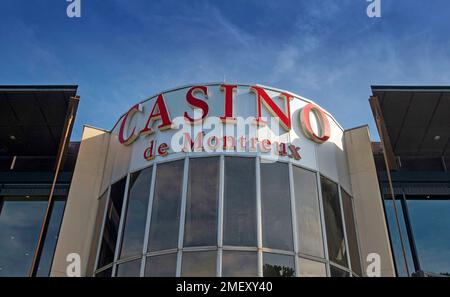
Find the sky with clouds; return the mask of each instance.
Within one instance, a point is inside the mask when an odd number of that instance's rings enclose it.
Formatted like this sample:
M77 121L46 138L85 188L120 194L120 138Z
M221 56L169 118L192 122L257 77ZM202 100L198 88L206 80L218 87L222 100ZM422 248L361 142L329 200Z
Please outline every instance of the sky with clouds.
M82 18L68 18L66 14L67 1L63 0L3 0L0 4L0 84L78 84L81 99L72 140L80 140L83 123L110 129L121 115L134 103L165 89L192 83L221 81L262 84L288 90L313 100L333 114L345 129L369 123L373 138L377 138L368 100L371 93L370 86L375 84L412 85L450 85L450 0L381 0L381 18L370 18L366 16L367 0L305 0L287 1L249 0L159 1L137 0L81 0Z

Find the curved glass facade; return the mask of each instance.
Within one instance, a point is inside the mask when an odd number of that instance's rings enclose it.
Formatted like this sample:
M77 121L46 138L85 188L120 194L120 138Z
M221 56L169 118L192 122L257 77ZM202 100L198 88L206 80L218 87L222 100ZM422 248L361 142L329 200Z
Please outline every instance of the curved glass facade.
M218 155L186 157L164 162L155 162L150 166L129 174L112 183L100 199L106 199L105 208L98 211L103 217L95 276L284 276L342 276L361 275L361 265L351 196L340 187L339 183L322 175L318 172L295 165L291 162L268 162L259 157Z

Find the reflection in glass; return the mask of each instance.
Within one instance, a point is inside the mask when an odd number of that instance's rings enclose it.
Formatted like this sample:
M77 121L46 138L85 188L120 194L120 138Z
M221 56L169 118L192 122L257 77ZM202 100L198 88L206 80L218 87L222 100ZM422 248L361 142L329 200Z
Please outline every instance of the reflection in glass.
M112 185L110 191L110 199L107 210L106 219L105 219L103 235L100 251L98 263L97 267L100 268L110 263L114 260L114 254L117 241L118 230L123 201L126 179L124 178Z
M326 265L323 263L303 258L299 258L299 267L300 277L326 277L327 275L326 269Z
M182 266L181 277L211 277L216 276L216 272L217 252L215 251L206 251L204 252L183 252L182 257Z
M347 267L347 254L345 244L343 228L341 211L339 199L338 188L336 184L325 177L321 176L322 195L325 219L326 230L329 258L332 261L343 266Z
M147 257L146 261L145 272L145 277L175 277L176 275L177 254L173 253L171 254L167 254L155 256Z
M222 277L258 277L258 256L256 252L229 251L223 251L222 266Z
M320 217L319 200L318 196L317 177L315 173L295 166L293 166L293 175L297 223L299 252L320 257L324 257L324 250Z
M332 265L330 265L330 276L333 277L350 277L350 273L348 272L338 268Z
M213 158L200 158L190 159L189 164L189 169L188 188L186 206L186 215L184 241L184 246L213 246L217 245L217 205L219 190L219 158L215 157Z
M276 254L268 253L263 253L263 277L295 277L295 271L294 256Z
M357 275L362 276L362 271L360 259L359 249L357 240L356 227L354 216L352 203L352 199L349 194L347 194L341 187L341 192L344 214L347 237L349 249L350 260L352 271L356 273Z
M384 199L387 221L389 229L390 240L392 245L392 250L393 250L397 273L398 276L408 276L407 272L406 272L401 244L397 226L396 223L394 209L393 204L391 200ZM400 202L401 197L396 197L396 203L400 226L403 238L403 242L405 246L407 257L408 268L411 273L414 269L414 265L413 262L406 229L402 210L401 201Z
M47 206L47 201L43 198L8 197L0 199L0 276L27 276L29 271L39 235L42 222Z
M140 277L140 272L141 260L139 257L139 259L128 262L123 263L118 265L116 270L116 276L119 277Z
M263 239L263 246L269 248L287 250L293 250L291 206L290 197L288 164L280 163L261 163L261 191L262 213Z
M225 157L224 192L224 222L223 241L224 245L256 246L256 185L255 158L229 157Z
M152 173L152 166L145 169L131 174L130 176L128 200L123 232L123 237L120 254L120 258L125 258L131 256L137 255L142 253L148 205L151 179Z
M428 272L450 276L450 200L407 200L407 205L413 234L422 270Z
M57 242L62 219L65 207L65 200L54 200L47 231L45 238L44 244L41 255L36 275L38 276L46 277L50 275L50 271Z
M153 251L174 248L178 247L178 239L180 212L180 206L182 191L184 160L179 160L173 162L158 164L157 168L154 197L153 202L150 228L149 241L148 243L149 251Z

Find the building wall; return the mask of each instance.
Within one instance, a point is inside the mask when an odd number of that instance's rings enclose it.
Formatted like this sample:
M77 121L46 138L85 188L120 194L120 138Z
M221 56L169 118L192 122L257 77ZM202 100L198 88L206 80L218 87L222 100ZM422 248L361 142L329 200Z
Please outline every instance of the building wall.
M95 223L98 209L98 199L100 195L101 185L110 138L109 133L95 128L85 127L83 131L82 140L68 197L65 211L51 271L51 276L66 276L66 270L68 263L66 260L67 255L71 253L78 253L81 258L81 276L89 276L94 265L91 254L92 250L92 240L94 235Z
M368 126L348 130L344 132L345 147L354 199L354 204L359 236L361 255L363 259L364 269L365 272L368 264L364 259L371 253L376 253L380 255L382 276L395 276L395 272L390 244L381 196L371 144Z

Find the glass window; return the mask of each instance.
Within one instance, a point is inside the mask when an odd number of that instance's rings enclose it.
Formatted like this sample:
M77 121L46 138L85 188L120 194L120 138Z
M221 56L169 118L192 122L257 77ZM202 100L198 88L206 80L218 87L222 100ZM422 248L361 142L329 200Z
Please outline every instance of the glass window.
M326 277L327 275L326 269L326 265L323 263L303 258L299 258L299 267L300 277Z
M347 267L347 254L345 244L343 228L341 211L339 199L338 186L333 182L323 176L321 177L322 195L324 210L325 220L329 259L334 262L343 266Z
M101 196L98 200L98 206L94 229L93 234L93 238L90 247L90 251L87 266L87 270L88 276L95 268L95 262L97 254L101 232L102 224L106 208L107 199L108 195L107 189Z
M224 222L223 241L224 245L253 246L257 246L256 229L256 183L255 158L229 157L225 157L225 164L224 187Z
M139 277L140 273L141 259L137 259L132 261L123 263L118 265L116 270L116 276L119 277Z
M450 276L450 200L407 200L407 205L413 234L421 267L423 271Z
M186 206L186 215L184 241L184 246L213 246L217 245L217 205L219 190L219 158L197 158L189 160L189 169L188 188Z
M112 273L112 269L111 267L95 274L95 277L111 277Z
M298 236L298 243L299 251L303 253L320 257L324 257L324 251L320 213L318 193L317 178L316 173L294 166L293 167L293 174L296 211Z
M152 210L149 239L149 251L153 251L173 248L177 248L178 244L179 223L180 215L180 206L182 191L184 160L176 161L157 165L156 181L155 188Z
M28 197L10 197L0 198L0 276L27 276L29 272L39 236L41 227L48 203L47 197ZM55 201L53 205L52 211L39 265L38 276L48 276L52 261L62 215L64 208L65 201L59 201L55 196Z
M57 242L62 219L65 207L65 200L54 200L47 231L41 255L39 262L38 269L36 275L38 276L45 277L50 276L50 271Z
M123 239L121 247L120 258L124 258L135 255L142 254L143 245L149 198L151 178L152 174L152 167L148 167L148 168L130 175L129 190L128 202L123 233Z
M288 164L282 163L261 163L261 189L262 211L263 246L269 248L287 250L293 250L291 210Z
M212 277L216 276L217 251L208 251L206 252L183 252L182 257L182 268L181 277Z
M167 254L155 256L147 257L146 261L145 274L146 277L175 277L176 275L177 256L176 252L171 254Z
M402 250L401 245L400 237L398 231L395 218L395 214L393 205L392 200L388 199L384 200L387 221L389 230L390 239L394 256L397 274L399 276L408 276L405 267L404 259ZM414 269L414 265L413 262L405 225L401 203L401 197L396 197L396 205L399 219L400 223L400 226L407 255L408 268L411 273Z
M124 178L112 185L110 191L110 200L108 205L103 234L99 257L98 264L98 268L102 267L114 261L114 257L115 249L117 241L118 229L119 226L125 188L126 178Z
M357 238L356 227L353 210L353 204L352 199L348 193L347 193L341 188L342 201L344 213L346 230L349 249L350 261L352 269L357 275L362 276L362 271L359 250Z
M258 256L256 252L229 251L223 251L222 264L222 277L258 277Z
M285 255L269 253L263 253L263 277L295 277L295 271L294 256Z
M348 272L338 268L332 265L330 265L330 276L333 277L350 277L350 273Z

